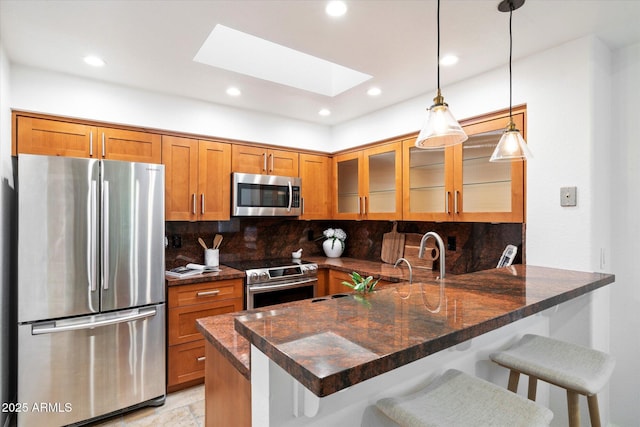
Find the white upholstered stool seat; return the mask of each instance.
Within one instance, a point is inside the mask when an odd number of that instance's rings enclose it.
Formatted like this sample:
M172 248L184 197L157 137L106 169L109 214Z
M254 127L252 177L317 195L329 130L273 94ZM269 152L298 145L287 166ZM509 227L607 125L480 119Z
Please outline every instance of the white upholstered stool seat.
M509 349L489 355L491 359L498 364L511 370L508 389L516 393L520 374L529 375L528 399L535 400L537 384L537 379L553 384L567 390L570 426L578 426L580 422L579 415L578 398L579 394L587 396L592 426L600 426L600 419L597 401L597 394L607 383L615 365L615 359L608 354L586 347L528 333Z
M499 426L509 427L526 426L548 426L554 415L551 411L528 400L491 383L456 370L448 370L422 390L407 396L381 399L376 404L379 410L402 427L425 427L448 426L456 427Z

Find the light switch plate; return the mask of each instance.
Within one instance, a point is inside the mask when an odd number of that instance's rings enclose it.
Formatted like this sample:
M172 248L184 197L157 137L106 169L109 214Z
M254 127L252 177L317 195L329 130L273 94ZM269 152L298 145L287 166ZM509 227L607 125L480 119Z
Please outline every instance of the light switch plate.
M561 187L560 192L560 205L563 207L571 207L577 205L577 187Z

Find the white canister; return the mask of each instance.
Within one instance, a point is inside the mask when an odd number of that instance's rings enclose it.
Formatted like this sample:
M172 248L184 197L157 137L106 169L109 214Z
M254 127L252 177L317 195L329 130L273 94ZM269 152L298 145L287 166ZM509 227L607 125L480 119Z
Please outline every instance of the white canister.
M205 257L205 266L210 267L218 267L219 265L219 249L206 249L204 259Z

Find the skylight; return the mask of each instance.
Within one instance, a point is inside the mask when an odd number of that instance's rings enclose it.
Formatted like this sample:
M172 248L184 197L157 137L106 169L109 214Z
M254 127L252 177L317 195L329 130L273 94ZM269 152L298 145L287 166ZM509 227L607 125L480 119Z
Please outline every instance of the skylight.
M222 25L217 24L193 59L194 61L261 79L324 95L333 97L370 79L372 76L345 67L239 31Z

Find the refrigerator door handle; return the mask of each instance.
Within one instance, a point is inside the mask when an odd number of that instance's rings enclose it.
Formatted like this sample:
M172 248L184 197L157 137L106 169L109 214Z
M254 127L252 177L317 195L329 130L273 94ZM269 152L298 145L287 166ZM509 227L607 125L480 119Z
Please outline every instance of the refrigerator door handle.
M155 316L157 312L155 307L149 309L137 310L133 313L129 313L125 315L118 315L94 322L77 323L65 325L55 326L55 321L53 326L49 323L42 325L36 325L32 326L32 335L39 335L52 333L73 331L85 329L90 329L138 320L144 319L150 317Z
M109 289L109 212L109 182L105 180L103 183L102 202L102 228L101 233L102 265L102 287L105 291Z
M88 246L89 274L90 291L94 293L97 289L97 246L97 181L93 180L91 182L91 192L90 224L90 241Z

